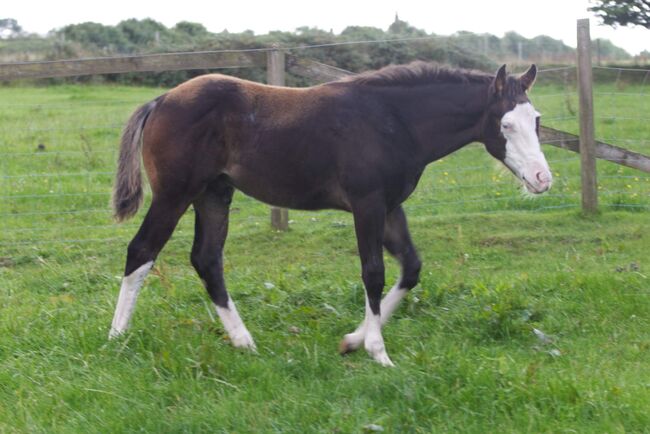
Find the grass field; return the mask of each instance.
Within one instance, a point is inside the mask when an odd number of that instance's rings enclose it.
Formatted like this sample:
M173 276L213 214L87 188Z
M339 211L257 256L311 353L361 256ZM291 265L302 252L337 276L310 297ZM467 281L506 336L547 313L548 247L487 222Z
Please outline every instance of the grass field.
M355 327L363 315L363 293L351 217L341 212L290 212L291 230L283 234L269 230L267 207L238 194L233 205L225 265L228 287L257 343L260 354L254 355L232 349L189 262L193 216L188 212L145 283L129 335L112 343L106 339L119 287L126 246L144 214L124 225L112 224L108 204L120 129L133 108L161 93L161 89L69 85L60 87L0 87L0 432L339 432L468 432L642 432L650 427L650 175L599 161L601 214L587 218L579 213L578 156L550 147L544 147L556 179L552 192L534 200L522 195L516 182L476 144L429 166L415 195L406 204L413 236L423 259L422 280L383 332L395 369L381 368L362 351L342 358L336 352L339 339ZM647 98L639 86L602 85L596 89L598 136L648 155ZM548 125L575 132L576 96L542 80L531 96ZM397 266L387 257L389 282L398 276ZM547 337L539 339L532 330L541 330Z

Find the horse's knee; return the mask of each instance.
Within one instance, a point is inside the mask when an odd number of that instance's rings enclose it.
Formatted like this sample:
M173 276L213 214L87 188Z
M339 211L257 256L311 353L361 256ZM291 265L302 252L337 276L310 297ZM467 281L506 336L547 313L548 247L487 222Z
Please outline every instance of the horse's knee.
M192 250L190 257L191 263L201 278L206 279L206 276L212 271L216 271L219 266L219 259L218 255L208 255L198 250Z
M228 296L223 278L222 265L220 255L210 255L193 250L190 257L193 266L197 272L213 302L218 306L226 308L228 305Z

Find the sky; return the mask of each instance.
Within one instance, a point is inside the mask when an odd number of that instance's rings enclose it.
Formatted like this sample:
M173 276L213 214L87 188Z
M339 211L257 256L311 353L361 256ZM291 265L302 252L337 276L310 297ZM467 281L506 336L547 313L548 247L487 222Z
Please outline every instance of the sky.
M633 55L650 48L650 30L638 27L612 28L598 24L598 19L588 12L589 0L400 0L394 1L376 0L372 1L330 0L320 2L277 0L208 1L186 0L171 2L162 1L114 0L96 3L88 0L40 0L5 1L0 11L1 18L15 18L25 31L44 34L51 30L70 24L92 21L112 26L127 18L151 18L170 27L181 21L200 22L211 32L252 30L257 34L263 34L273 30L292 31L301 26L316 27L338 33L349 25L370 26L386 29L393 21L397 12L400 19L432 34L447 35L463 30L479 33L489 33L500 36L509 31L514 31L528 38L544 34L562 40L569 46L576 46L576 19L591 18L591 38L607 38Z

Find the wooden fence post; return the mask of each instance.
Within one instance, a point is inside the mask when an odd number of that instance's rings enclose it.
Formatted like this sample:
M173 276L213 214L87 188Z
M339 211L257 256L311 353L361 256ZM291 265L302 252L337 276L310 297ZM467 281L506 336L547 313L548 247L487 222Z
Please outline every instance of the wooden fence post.
M592 54L589 23L589 19L578 19L577 24L577 70L579 91L580 117L580 141L579 141L581 160L582 210L586 213L597 213L598 205L596 170L593 97Z
M267 84L278 86L285 86L285 53L277 48L267 52ZM288 230L288 209L276 207L271 207L271 224L274 229L285 231Z

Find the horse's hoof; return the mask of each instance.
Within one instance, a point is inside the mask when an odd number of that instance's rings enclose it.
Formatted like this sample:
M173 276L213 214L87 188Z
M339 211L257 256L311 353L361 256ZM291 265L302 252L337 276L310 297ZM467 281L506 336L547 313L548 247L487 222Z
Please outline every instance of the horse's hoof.
M249 332L245 332L231 338L231 342L234 347L248 350L254 353L257 353L257 348Z
M339 345L339 354L344 355L353 352L360 348L363 342L363 336L360 336L356 333L349 333L344 336Z
M341 355L345 355L349 353L353 352L357 350L357 348L354 348L345 338L340 341L339 346L339 354Z
M372 357L375 361L383 366L388 367L395 367L394 363L391 361L386 352L383 353Z
M391 367L395 366L389 357L387 353L382 339L377 341L366 341L365 346L366 350L371 357L377 362L383 366Z
M108 339L111 340L115 339L123 335L124 331L121 331L114 328L111 328L108 335Z

